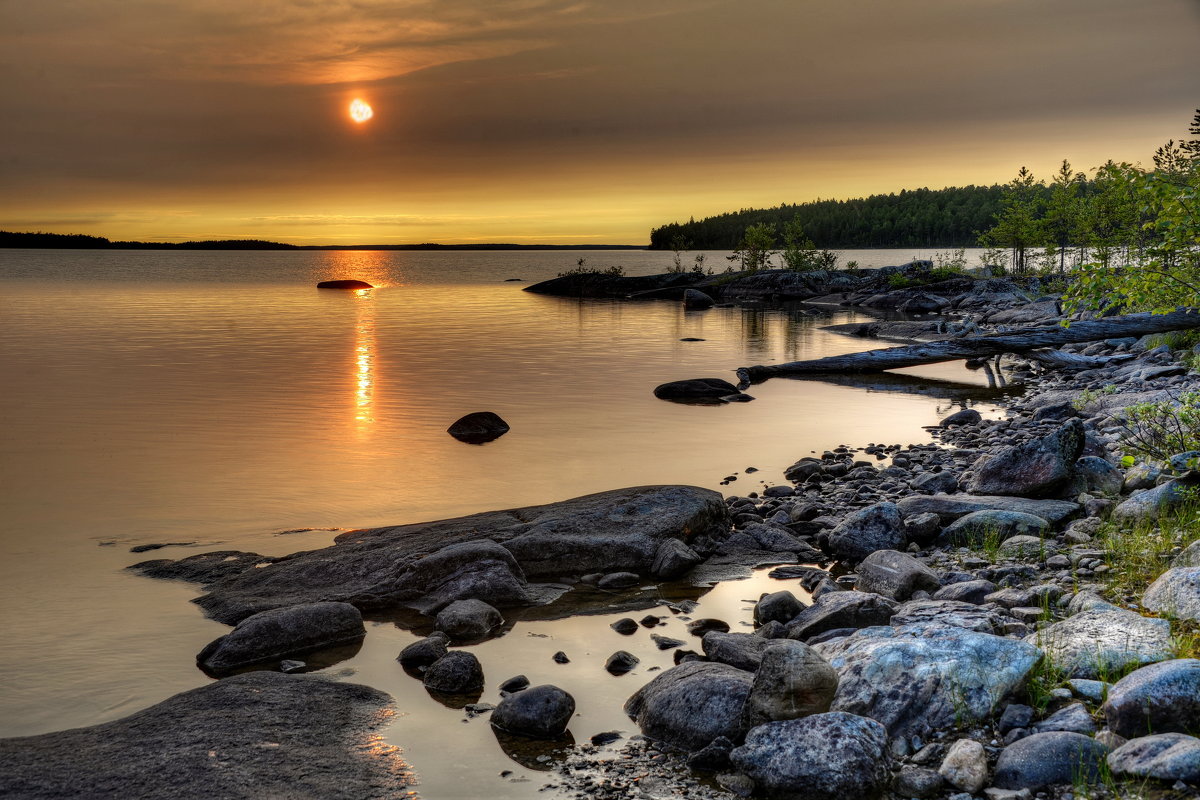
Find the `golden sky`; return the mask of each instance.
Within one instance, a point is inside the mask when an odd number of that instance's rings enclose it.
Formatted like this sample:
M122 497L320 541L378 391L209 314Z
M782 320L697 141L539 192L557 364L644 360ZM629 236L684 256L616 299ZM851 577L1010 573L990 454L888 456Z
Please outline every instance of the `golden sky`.
M306 244L442 242L645 243L653 225L747 207L917 188L1007 181L1022 164L1045 176L1065 157L1082 170L1112 159L1144 162L1168 138L1181 136L1200 101L1200 0L309 0L0 0L0 229L90 233L120 239L264 238ZM348 105L357 96L373 105L375 118L359 126L349 120Z

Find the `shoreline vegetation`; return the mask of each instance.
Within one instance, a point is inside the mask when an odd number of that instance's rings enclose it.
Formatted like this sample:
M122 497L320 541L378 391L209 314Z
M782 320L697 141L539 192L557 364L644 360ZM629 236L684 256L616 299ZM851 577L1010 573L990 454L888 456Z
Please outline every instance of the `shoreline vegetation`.
M280 674L304 671L310 655L370 635L362 621L377 613L430 634L399 652L400 666L432 693L471 699L472 713L487 714L497 738L558 743L543 789L553 796L607 800L683 796L701 800L750 796L798 800L936 798L940 800L1181 800L1200 796L1200 337L1186 329L1123 337L1099 325L1097 336L1036 353L1001 353L965 362L996 386L1012 387L1001 419L986 419L966 402L917 444L862 443L800 458L760 491L727 496L695 486L635 486L539 506L340 534L332 546L279 558L230 550L131 564L137 574L198 584L205 594L195 600L210 617L233 627L197 655L207 671L263 671L181 694L128 720L161 719L166 709L194 726L147 785L140 756L164 749L134 723L79 729L62 749L62 733L0 741L0 794L31 798L74 796L93 786L137 786L142 797L206 796L196 765L215 757L207 742L243 720L195 712L237 704L242 693L296 697L330 691L325 680ZM873 270L829 270L812 254L796 261L805 269L769 269L762 250L740 271L712 275L701 269L635 278L578 270L526 290L565 297L615 297L681 303L694 314L718 304L758 307L796 303L901 313L837 332L896 342L954 342L1168 312L1200 316L1200 143L1199 139L1161 149L1154 171L1124 170L1116 184L1137 210L1107 244L1087 249L1110 257L1060 274L1019 256L1036 246L1023 222L1043 220L1014 188L996 224L995 244L1013 258L1005 274L971 274L922 262ZM664 600L658 588L678 581L706 587L770 565L796 588L762 595L753 604L753 632L731 632L727 620L688 620L689 641L666 638L631 617L612 624L675 652L675 665L631 693L623 709L639 730L615 757L569 739L575 699L558 687L484 674L470 646L504 632L504 616L613 608L641 586L652 587L643 607L686 617L695 607ZM366 773L350 737L371 727L330 728L281 702L266 712L287 731L302 730L343 775L322 797L380 797L404 782L376 761ZM305 752L274 748L269 773L250 774L229 796L260 796L282 772L303 771ZM705 377L712 396L686 396L691 403L749 400L728 382ZM263 758L257 733L221 756ZM603 666L615 675L633 669L637 658L617 650ZM504 682L497 706L476 703L484 682ZM369 704L381 701L369 688L337 684Z

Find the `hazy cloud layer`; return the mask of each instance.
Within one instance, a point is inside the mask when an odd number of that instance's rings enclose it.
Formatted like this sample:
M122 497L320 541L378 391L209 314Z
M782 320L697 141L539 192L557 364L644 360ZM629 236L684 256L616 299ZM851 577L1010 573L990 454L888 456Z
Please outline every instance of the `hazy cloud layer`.
M741 0L737 2L513 0L482 2L351 0L193 0L72 0L31 4L0 0L0 218L0 226L80 230L122 237L167 236L166 230L327 240L367 234L377 241L527 237L563 240L585 232L609 241L643 241L650 224L733 208L926 185L1002 181L1024 162L1045 173L1062 156L1086 168L1108 157L1144 161L1156 143L1181 133L1200 97L1200 4L1192 0ZM375 105L376 119L357 129L345 117L346 103L358 95Z

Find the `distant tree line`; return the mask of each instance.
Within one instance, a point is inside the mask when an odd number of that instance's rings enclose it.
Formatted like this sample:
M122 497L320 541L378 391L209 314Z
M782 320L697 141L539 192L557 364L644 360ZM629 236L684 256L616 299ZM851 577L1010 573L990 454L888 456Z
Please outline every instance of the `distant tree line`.
M651 249L700 249L734 250L740 246L748 228L761 224L781 233L788 224L798 224L818 247L844 249L893 247L963 247L975 245L980 233L990 228L1001 209L1004 186L971 186L940 189L924 188L846 200L822 200L799 204L786 204L766 209L744 209L685 223L671 223L651 230L650 242Z
M111 241L107 238L80 234L62 234L39 232L22 232L0 231L0 248L94 249L199 250L505 250L640 250L645 248L640 245L580 244L576 245L522 244L502 243L448 244L425 243L417 244L355 245L297 245L253 239L170 242Z

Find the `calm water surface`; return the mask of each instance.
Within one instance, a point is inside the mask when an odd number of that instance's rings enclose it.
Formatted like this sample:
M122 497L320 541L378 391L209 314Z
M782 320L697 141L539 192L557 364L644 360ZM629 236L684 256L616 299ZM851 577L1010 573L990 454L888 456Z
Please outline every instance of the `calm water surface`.
M0 443L0 618L6 643L0 654L0 736L34 734L114 719L208 680L194 667L195 652L228 628L205 619L190 601L197 587L134 577L122 569L147 557L177 557L218 547L280 554L327 545L339 529L419 521L562 499L623 486L683 482L741 494L783 479L781 470L801 456L843 443L928 441L924 430L965 397L983 397L980 377L955 364L922 368L906 383L875 387L777 379L752 389L756 402L718 407L681 406L655 400L650 390L666 380L709 376L731 378L734 368L869 349L872 343L822 332L820 326L860 317L723 309L686 313L674 302L579 301L530 295L520 288L576 265L622 264L629 275L662 272L672 255L646 252L193 252L0 250L0 411L5 431ZM503 753L483 716L464 725L464 713L435 703L393 660L415 635L389 622L374 622L360 651L326 672L383 688L397 699L399 715L387 735L415 765L425 797L534 796L543 781ZM616 615L557 621L521 621L505 636L474 648L489 675L483 701L497 701L496 684L518 672L563 686L580 702L574 737L632 727L619 710L624 699L672 658L654 649L645 630L630 640L607 629ZM749 623L748 603L778 582L763 578L723 585L703 597L698 615ZM492 410L509 421L513 431L487 446L462 445L444 432L458 416L477 410ZM643 657L638 671L613 679L601 669L607 654L622 647ZM843 256L875 267L932 255L913 251L864 251ZM364 293L316 291L318 279L360 277L380 287ZM151 542L195 542L139 557L128 547ZM661 633L689 638L675 617ZM573 658L566 666L550 660L558 649ZM707 264L723 269L723 254L713 253ZM512 768L517 782L497 777Z

